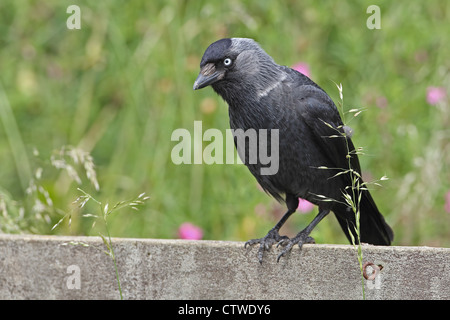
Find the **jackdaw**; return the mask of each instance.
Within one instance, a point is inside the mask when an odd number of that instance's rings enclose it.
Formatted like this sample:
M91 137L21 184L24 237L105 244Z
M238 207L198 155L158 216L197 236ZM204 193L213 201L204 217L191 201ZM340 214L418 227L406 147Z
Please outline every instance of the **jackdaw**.
M351 139L351 130L344 126L337 108L327 93L308 77L288 67L278 65L253 39L241 38L225 38L212 43L206 50L200 62L200 72L194 84L194 91L210 85L229 105L229 115L231 129L254 130L259 133L261 129L272 130L277 129L279 138L277 148L271 145L270 138L266 148L279 151L279 166L278 171L268 175L261 174L261 168L265 165L259 160L254 163L249 163L248 158L251 148L248 144L244 146L245 155L238 154L264 190L280 202L285 202L288 210L277 224L263 238L246 241L245 246L259 244L258 258L261 263L264 252L276 243L284 247L277 260L289 252L295 244L301 245L314 241L309 235L312 229L332 210L349 241L358 241L356 230L355 208L359 208L360 242L378 245L390 245L393 238L393 232L383 217L362 180L359 160ZM279 230L289 217L296 211L299 202L298 197L308 200L319 207L319 213L306 228L291 239L279 234Z

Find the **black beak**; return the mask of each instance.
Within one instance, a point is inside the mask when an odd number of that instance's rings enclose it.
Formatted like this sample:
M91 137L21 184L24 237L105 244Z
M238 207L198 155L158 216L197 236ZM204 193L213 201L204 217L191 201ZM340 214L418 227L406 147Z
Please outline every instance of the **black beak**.
M217 72L215 72L211 74L206 76L201 73L198 76L194 84L193 89L195 90L203 88L217 81L219 77L220 74Z
M200 72L194 84L193 89L195 90L203 88L214 83L219 80L221 80L224 76L225 75L223 71L217 70L214 65L215 64L209 63L202 67Z

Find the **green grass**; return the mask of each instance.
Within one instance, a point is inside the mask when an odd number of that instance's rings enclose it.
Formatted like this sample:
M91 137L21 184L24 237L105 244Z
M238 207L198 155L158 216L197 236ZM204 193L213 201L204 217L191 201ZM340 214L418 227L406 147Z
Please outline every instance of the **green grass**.
M426 87L443 86L450 93L448 28L450 19L450 4L446 1L290 1L284 2L262 1L150 1L118 2L6 1L0 3L0 202L8 211L0 216L0 231L85 234L90 232L90 223L74 215L70 228L66 225L50 230L72 208L80 187L103 203L112 203L144 192L151 197L139 212L115 216L107 222L112 236L164 238L175 237L179 224L189 221L203 228L206 239L245 240L263 235L275 223L279 205L258 189L255 180L243 165L174 165L169 156L175 143L169 139L175 128L193 128L193 120L203 120L203 128L228 129L227 105L209 89L193 92L192 86L198 72L200 58L208 45L219 38L231 36L252 37L280 64L291 65L301 61L309 64L313 80L325 89L336 102L340 98L333 82L342 83L346 93L346 107L367 110L349 124L354 130L353 142L368 153L360 159L364 174L376 179L385 175L391 179L372 192L378 206L396 233L394 244L402 245L450 246L449 230L450 214L444 211L444 195L450 188L450 108L448 101L440 106L429 106L426 101ZM49 158L64 146L75 146L92 154L100 188L98 192L85 176L84 167L74 165L82 181L81 187L67 175L67 171L54 168ZM322 221L312 235L317 242L348 243L334 218ZM366 9L371 3L381 7L381 30L366 29ZM81 7L82 30L68 30L66 8L71 3ZM312 219L297 214L282 230L293 236ZM31 177L39 187L35 193L26 193ZM45 205L37 212L36 198ZM201 108L202 104L209 103L210 108Z

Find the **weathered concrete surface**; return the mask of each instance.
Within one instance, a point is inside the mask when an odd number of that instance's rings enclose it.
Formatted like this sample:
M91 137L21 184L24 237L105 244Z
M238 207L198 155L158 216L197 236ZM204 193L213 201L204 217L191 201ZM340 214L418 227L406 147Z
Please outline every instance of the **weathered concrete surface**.
M276 263L277 248L273 248L261 266L256 258L256 248L245 250L242 242L129 239L114 238L113 242L124 299L362 299L361 276L355 250L351 245L305 245L301 251L296 246L288 257ZM100 237L67 237L24 235L0 235L0 299L119 299L119 294L112 259L104 253L104 245ZM364 280L366 299L450 299L450 248L410 247L385 247L363 246L364 261L384 266L373 281ZM90 246L72 245L63 245L71 241L84 242Z

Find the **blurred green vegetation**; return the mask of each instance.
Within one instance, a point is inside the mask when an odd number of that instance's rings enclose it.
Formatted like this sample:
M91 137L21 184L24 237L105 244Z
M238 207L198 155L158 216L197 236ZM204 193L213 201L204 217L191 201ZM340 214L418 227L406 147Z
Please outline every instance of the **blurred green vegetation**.
M176 128L186 128L192 132L194 120L203 120L203 129L217 128L223 131L229 127L227 106L210 88L194 92L192 86L199 70L199 62L206 47L215 40L225 37L253 37L279 64L290 65L300 62L309 64L312 79L325 89L336 102L340 98L333 82L343 84L345 109L364 108L364 112L348 124L354 129L354 143L364 148L366 154L361 160L365 176L375 180L386 174L390 178L380 187L373 186L373 197L396 233L395 245L419 245L450 246L450 214L444 210L445 194L450 188L450 107L448 101L450 85L450 3L446 1L178 1L45 1L3 0L0 5L0 230L4 232L27 232L77 234L92 234L92 220L82 218L73 202L80 195L77 186L104 202L113 203L146 193L150 198L140 210L117 213L108 221L112 236L164 238L177 237L177 227L188 221L203 228L205 239L244 240L265 235L285 209L257 188L256 181L243 165L174 165L170 158L172 146L171 135ZM335 220L331 215L312 232L318 243L348 243ZM91 153L100 187L98 192L85 176L84 162L77 163L64 146L71 146ZM281 231L293 236L311 221L313 215L296 214ZM366 8L374 3L381 8L381 30L368 30ZM68 30L66 9L73 3L81 8L81 30ZM447 100L432 106L425 100L429 86L443 87L447 92ZM51 227L68 213L72 216L52 232ZM72 167L82 180L80 185L68 174ZM55 168L55 158L64 162L63 169ZM83 213L97 210L88 204Z

